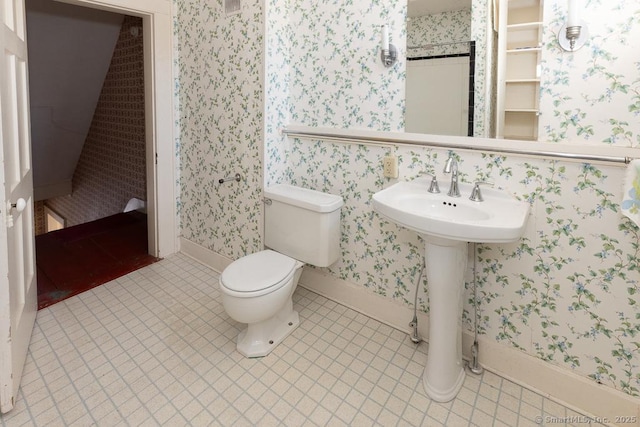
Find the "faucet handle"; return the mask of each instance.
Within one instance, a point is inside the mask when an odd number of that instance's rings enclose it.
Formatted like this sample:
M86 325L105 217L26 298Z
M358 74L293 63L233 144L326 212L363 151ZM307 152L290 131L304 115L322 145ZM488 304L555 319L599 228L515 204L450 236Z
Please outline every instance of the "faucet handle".
M494 183L485 181L476 181L473 188L470 196L469 199L476 202L481 202L484 200L480 189L480 185L487 185L493 187Z
M428 192L436 194L436 193L440 193L439 185L438 184L436 175L431 173L423 172L422 175L426 175L431 177L432 179L429 187Z

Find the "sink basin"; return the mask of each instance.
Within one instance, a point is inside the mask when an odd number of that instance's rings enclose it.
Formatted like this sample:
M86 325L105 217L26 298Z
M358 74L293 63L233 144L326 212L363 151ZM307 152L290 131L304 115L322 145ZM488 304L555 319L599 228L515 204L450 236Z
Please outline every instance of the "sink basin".
M428 192L430 178L419 178L413 181L399 182L374 194L372 199L374 210L396 223L425 235L466 242L503 243L518 240L523 234L530 207L528 203L519 201L503 191L485 187L482 188L484 202L475 202L468 199L474 185L465 183L459 183L461 198L449 197L445 192L434 194ZM440 188L446 191L449 182L439 182Z
M484 202L475 202L468 199L474 185L459 183L461 197L455 198L443 193L433 194L428 192L430 179L420 178L410 182L400 182L374 194L372 199L374 210L396 223L419 233L423 236L425 244L425 263L429 293L429 348L423 376L423 384L428 397L438 402L447 402L455 398L462 386L465 376L462 358L462 333L461 326L464 282L468 256L468 242L503 243L518 240L523 234L530 207L528 203L518 201L505 192L489 188L482 188ZM439 182L440 189L448 189L449 183Z

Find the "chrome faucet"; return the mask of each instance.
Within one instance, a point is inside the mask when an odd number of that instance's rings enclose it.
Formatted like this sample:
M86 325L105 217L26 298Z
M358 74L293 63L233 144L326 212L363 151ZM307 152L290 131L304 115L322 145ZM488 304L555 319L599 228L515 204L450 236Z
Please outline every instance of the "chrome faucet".
M450 188L447 194L452 197L461 197L458 184L458 164L456 159L451 154L446 163L444 169L444 173L451 173L451 183Z

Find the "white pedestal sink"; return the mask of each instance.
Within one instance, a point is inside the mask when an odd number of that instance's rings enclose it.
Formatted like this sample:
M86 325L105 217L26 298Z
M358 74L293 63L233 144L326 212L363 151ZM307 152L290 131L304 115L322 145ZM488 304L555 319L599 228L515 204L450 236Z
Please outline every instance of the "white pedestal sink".
M374 210L396 223L419 233L425 239L425 257L429 294L429 350L423 377L425 390L432 399L439 402L451 401L456 396L462 386L465 374L462 358L461 331L463 292L467 261L467 242L509 242L518 240L524 231L530 207L528 203L518 201L503 191L491 189L483 190L484 202L475 202L468 199L472 189L470 184L460 184L461 198L454 198L441 193L433 194L428 192L429 180L418 179L410 182L400 182L373 195Z
M429 291L429 345L427 362L424 370L423 381L425 390L432 399L439 402L447 402L456 396L463 384L465 373L462 358L462 332L461 327L464 279L467 263L467 242L444 239L423 235L425 239L425 255L426 269Z

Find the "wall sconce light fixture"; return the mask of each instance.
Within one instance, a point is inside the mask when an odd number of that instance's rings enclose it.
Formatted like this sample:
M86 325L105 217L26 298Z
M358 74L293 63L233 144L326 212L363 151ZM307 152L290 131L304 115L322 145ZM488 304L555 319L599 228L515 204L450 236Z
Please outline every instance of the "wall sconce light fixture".
M580 49L586 42L588 38L588 31L586 25L579 19L579 11L577 3L578 0L568 0L568 14L566 23L561 28L558 34L558 44L566 51L574 51Z
M387 24L381 26L382 31L381 40L381 52L380 56L383 63L386 68L390 67L394 65L398 57L398 53L397 49L394 45L389 42L389 30Z

